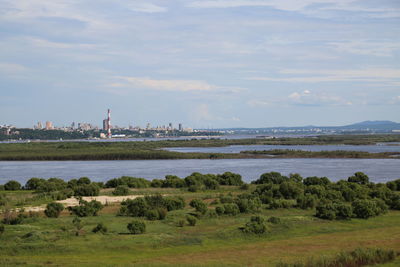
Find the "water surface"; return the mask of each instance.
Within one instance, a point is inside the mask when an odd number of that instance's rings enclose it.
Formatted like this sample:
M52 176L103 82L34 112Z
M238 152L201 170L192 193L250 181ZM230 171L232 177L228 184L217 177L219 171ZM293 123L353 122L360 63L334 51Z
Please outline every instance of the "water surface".
M262 173L276 171L286 175L297 172L304 177L311 176L326 176L334 181L345 179L360 170L370 176L370 180L376 182L384 182L400 178L400 159L315 159L237 159L203 160L194 159L182 160L145 160L103 161L0 161L0 185L11 179L24 183L31 177L40 177L45 178L58 177L66 180L86 176L96 181L104 181L125 175L150 179L163 178L167 175L172 174L184 177L194 172L209 173L221 173L229 171L241 174L246 182L257 179Z

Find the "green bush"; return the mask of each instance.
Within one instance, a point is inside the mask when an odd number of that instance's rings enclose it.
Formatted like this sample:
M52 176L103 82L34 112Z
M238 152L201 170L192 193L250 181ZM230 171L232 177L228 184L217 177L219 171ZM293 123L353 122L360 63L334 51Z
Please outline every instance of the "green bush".
M92 229L93 234L94 233L97 233L106 234L108 230L106 226L102 223L98 223L97 226Z
M105 183L105 187L108 188L115 188L120 185L125 185L129 187L130 188L147 188L151 186L151 182L143 178L139 178L126 176L123 176L119 178L115 178L110 180Z
M188 204L192 207L196 209L196 211L202 214L204 214L206 213L208 209L207 206L202 200L198 199L194 199Z
M236 215L240 213L240 211L238 205L234 203L227 203L229 204L224 204L223 206L224 210L224 214L229 215L235 216Z
M4 189L7 191L12 191L21 190L21 184L18 182L14 180L10 180L12 181L8 181L5 185L4 183Z
M240 229L245 233L260 234L261 234L265 233L267 230L267 228L265 224L264 223L264 218L263 218L259 216L252 216L249 222L247 222L243 228Z
M225 212L225 208L222 206L217 206L215 209L216 213L219 215L223 215Z
M362 172L356 172L354 175L348 178L348 182L357 183L363 185L365 185L369 183L369 177L365 174Z
M178 221L177 224L178 227L184 227L186 223L186 221L182 219Z
M129 195L130 191L128 187L125 185L120 185L115 188L115 189L112 193L113 195L118 196L124 196Z
M308 194L306 194L301 196L296 200L297 202L297 207L299 207L301 209L313 209L317 204L317 197L314 195Z
M64 206L60 203L53 202L48 204L47 205L46 210L44 212L47 217L52 218L58 218L60 214L64 209Z
M197 220L194 216L188 215L186 218L189 225L191 226L195 226L197 222Z
M127 228L131 234L141 234L145 233L146 229L146 226L144 222L138 221L133 221L127 225Z
M185 202L183 198L181 197L167 197L165 198L164 199L164 207L169 211L183 209L185 206Z
M75 197L76 196L98 196L100 191L100 189L98 185L93 183L91 184L86 184L80 185L74 188L73 188Z
M316 207L316 217L323 219L332 220L334 220L336 217L336 206L331 203L327 203L329 204L321 204Z
M1 224L0 225L0 237L5 231L5 226Z
M82 200L79 201L79 206L72 207L68 207L68 208L72 215L73 214L79 217L93 216L97 216L98 212L104 207L99 201L93 200L89 202Z
M239 186L243 184L242 178L240 174L238 174L230 172L225 172L225 173L217 175L217 179L220 185L234 185Z

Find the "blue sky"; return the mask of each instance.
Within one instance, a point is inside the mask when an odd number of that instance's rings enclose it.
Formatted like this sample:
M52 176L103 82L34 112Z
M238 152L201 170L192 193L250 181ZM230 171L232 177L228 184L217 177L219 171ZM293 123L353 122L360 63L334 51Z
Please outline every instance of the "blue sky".
M340 125L366 120L400 120L400 1L396 0L212 0L96 0L0 0L0 123L32 127L36 122L49 120L60 126L76 122L89 122L100 125L107 109L111 107L114 125L161 125L180 122L190 127L257 127L307 125Z

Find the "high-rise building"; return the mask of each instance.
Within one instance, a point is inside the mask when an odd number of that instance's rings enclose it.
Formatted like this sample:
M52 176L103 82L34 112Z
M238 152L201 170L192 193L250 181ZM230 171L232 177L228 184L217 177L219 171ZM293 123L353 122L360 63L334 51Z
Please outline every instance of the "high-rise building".
M179 123L178 129L179 131L183 131L182 123Z
M36 129L42 129L43 127L41 122L37 122Z
M173 128L173 127L172 123L171 124L170 122L168 127L171 131Z
M112 126L111 125L111 113L110 109L108 109L107 116L107 118L103 120L103 130L106 131L107 131L107 137L110 138L111 138L112 135L111 130Z
M46 121L46 124L45 129L48 130L52 130L53 128L53 123L50 121Z

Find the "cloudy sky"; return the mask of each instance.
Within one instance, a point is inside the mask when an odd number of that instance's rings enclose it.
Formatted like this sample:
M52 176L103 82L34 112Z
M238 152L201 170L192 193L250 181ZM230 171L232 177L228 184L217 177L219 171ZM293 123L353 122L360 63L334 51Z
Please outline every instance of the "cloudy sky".
M111 107L114 125L144 125L148 122L155 125L180 122L190 127L255 127L307 125L340 125L366 120L389 120L400 121L400 0L145 0L0 0L0 123L32 127L35 122L49 120L60 126L76 122L89 122L100 125L107 109Z

